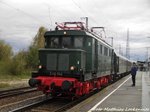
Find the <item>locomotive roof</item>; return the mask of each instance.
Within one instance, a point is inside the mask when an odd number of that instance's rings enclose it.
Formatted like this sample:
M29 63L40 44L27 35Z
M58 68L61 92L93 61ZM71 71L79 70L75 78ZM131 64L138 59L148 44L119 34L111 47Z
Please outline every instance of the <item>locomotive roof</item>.
M42 48L38 49L40 50L49 51L67 51L78 52L76 51L81 52L87 52L85 50L79 49L66 49L68 48L62 49L50 49L46 48L48 49Z
M102 39L102 38L95 34L94 33L83 30L56 30L52 31L47 31L44 36L44 37L53 36L58 36L63 35L68 36L66 35L71 36L75 35L78 36L83 36L87 35L91 37L96 39L106 46L109 46L107 47L111 48L113 47Z
M86 34L96 39L105 45L112 49L113 49L111 45L109 44L103 39L99 36L91 32L86 32Z
M47 31L44 36L46 37L47 36L54 36L67 35L86 35L85 31L79 30L56 30L52 31ZM63 33L66 32L66 34Z

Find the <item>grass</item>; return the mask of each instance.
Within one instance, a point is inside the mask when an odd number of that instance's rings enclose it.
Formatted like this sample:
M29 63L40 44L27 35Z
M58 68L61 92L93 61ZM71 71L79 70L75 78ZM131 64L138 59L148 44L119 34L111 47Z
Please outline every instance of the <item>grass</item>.
M0 83L0 88L7 88L11 86L7 83Z
M2 74L4 75L0 74L0 81L4 81L15 80L27 79L31 77L31 75L10 75Z
M29 84L25 83L24 83L23 79L27 79L27 81L30 77L31 79L31 74L27 74L15 75L1 74L0 75L0 89L6 89L20 87L27 85Z
M4 81L15 80L25 79L29 79L31 77L31 73L29 72L25 72L27 73L23 73L19 75L11 75L7 74L3 73L5 74L0 73L0 81Z

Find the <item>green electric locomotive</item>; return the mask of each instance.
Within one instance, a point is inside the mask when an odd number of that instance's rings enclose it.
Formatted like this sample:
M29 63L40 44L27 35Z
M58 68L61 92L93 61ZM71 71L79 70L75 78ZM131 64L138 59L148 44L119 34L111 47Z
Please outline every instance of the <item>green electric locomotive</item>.
M120 56L115 53L113 48L98 35L90 31L84 27L82 22L66 22L62 24L58 24L54 31L47 31L44 36L45 38L45 48L39 49L39 59L40 63L38 72L33 72L32 77L29 81L29 85L33 87L37 86L39 90L43 91L46 94L52 94L56 96L75 96L77 97L82 95L87 94L95 89L99 89L104 86L116 79L126 74L130 71L129 67L131 66L131 62L125 58ZM104 27L98 27L103 28Z

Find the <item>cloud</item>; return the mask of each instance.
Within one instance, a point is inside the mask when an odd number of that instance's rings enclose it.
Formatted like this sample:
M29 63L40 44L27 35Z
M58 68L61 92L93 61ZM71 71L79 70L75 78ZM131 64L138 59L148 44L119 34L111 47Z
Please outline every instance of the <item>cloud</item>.
M149 22L150 14L150 10L149 6L150 4L149 0L38 0L34 1L28 0L0 0L0 11L1 15L0 22L0 38L5 40L12 45L15 51L19 51L21 49L27 48L31 43L33 38L36 34L40 26L44 26L48 29L54 28L55 22L74 21L85 21L80 19L82 17L89 17L89 26L103 26L106 28L106 32L108 37L114 37L114 47L118 49L120 44L125 53L127 34L127 30L129 27L130 35L130 45L131 49L137 48L138 47L142 49L143 47L148 46L149 42L149 38L146 38L150 36L149 28L150 30L150 20ZM132 56L134 57L134 53L138 55L139 54L139 58L143 59L141 55L137 50L131 50ZM110 39L107 39L108 42L111 43ZM144 57L145 53L143 56Z

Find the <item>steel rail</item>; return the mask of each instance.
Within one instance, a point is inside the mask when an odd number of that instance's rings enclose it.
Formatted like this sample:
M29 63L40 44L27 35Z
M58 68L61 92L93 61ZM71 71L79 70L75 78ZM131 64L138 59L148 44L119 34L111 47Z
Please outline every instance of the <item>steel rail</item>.
M32 108L35 107L39 106L49 101L51 99L47 99L40 101L29 104L15 109L14 109L9 112L21 112Z
M6 92L15 91L25 89L32 88L28 86L29 87L24 87L11 89L4 90L0 90L0 94Z
M13 96L23 94L32 92L37 91L36 88L31 88L27 87L29 88L24 88L18 89L20 88L16 89L10 90L4 92L4 91L0 93L0 99Z

